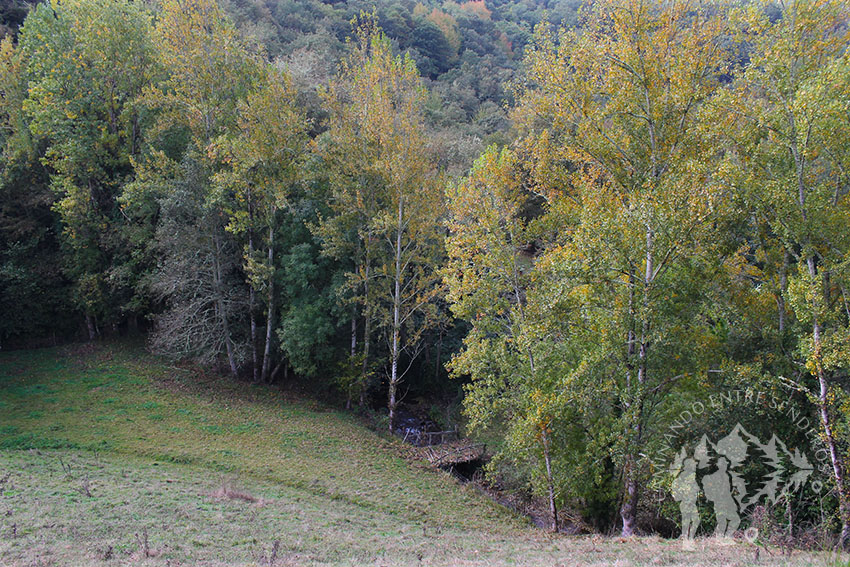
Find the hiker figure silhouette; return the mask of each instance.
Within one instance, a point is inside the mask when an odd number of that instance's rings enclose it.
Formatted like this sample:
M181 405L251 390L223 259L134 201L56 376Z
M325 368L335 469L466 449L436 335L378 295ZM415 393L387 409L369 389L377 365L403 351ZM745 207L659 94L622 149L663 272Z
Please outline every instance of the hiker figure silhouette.
M697 503L700 490L696 474L696 462L693 458L689 457L684 459L678 473L672 484L672 496L679 504L682 517L682 539L692 539L696 534L700 521Z
M716 520L715 534L724 537L731 537L740 524L740 517L738 513L738 506L732 492L732 479L728 471L729 460L725 457L719 456L716 461L717 470L711 474L702 478L702 485L705 496L713 504Z

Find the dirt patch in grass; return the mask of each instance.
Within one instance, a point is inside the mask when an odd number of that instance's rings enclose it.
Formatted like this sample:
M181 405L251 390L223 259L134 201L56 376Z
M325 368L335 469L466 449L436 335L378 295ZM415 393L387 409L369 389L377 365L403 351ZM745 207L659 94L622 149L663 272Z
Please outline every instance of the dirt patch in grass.
M221 486L211 493L211 496L216 499L226 499L237 500L249 503L261 505L265 503L261 498L258 498L243 489L234 487L231 480L225 480Z

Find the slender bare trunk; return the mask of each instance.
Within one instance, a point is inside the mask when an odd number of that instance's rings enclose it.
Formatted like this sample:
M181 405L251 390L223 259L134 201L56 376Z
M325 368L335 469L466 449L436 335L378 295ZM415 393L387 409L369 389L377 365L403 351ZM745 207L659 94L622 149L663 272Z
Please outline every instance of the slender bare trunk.
M363 349L363 360L361 366L361 379L359 403L359 407L364 407L366 402L365 398L367 389L369 382L369 360L371 340L370 341L371 329L371 317L367 314L364 320Z
M635 476L633 471L634 465L634 459L631 453L631 445L624 466L624 476L625 494L623 504L621 508L622 526L622 535L629 536L634 534L635 513L637 497L637 488ZM630 274L629 309L630 319L627 334L627 380L626 385L627 393L626 397L628 401L626 408L627 413L634 402L633 395L633 374L635 370L634 358L637 353L637 339L635 329L636 314L635 299L635 286L636 282L634 270ZM639 377L642 370L638 370ZM639 361L638 367L642 366Z
M90 313L86 313L85 317L89 338L90 341L94 341L97 337L97 333L94 318Z
M559 522L556 501L555 484L552 469L550 446L550 441L548 433L544 427L541 433L541 438L543 446L544 459L545 463L548 494L549 508L551 519L551 531L555 533L559 532Z
M250 334L252 362L252 378L254 383L259 382L259 363L257 345L256 303L255 293L253 281L249 281L249 310ZM249 261L253 261L254 250L253 233L253 211L251 201L251 194L249 188L248 199L249 225L248 234Z
M223 331L225 335L226 352L227 354L229 367L232 378L238 378L238 372L235 360L234 350L230 334L226 316L222 316L223 324Z
M357 314L356 305L352 305L352 309L350 331L350 358L352 361L352 365L356 356L357 342Z
M366 247L364 273L364 321L363 344L363 359L361 369L361 383L359 405L361 408L365 406L365 396L368 383L369 361L371 338L371 312L369 290L370 264L370 243L366 242Z
M389 385L388 402L389 424L389 429L390 433L394 432L396 420L397 394L397 383L398 385L397 368L396 348L394 345L392 356L392 363L391 376ZM393 331L393 344L397 343L396 331Z
M822 328L817 314L818 306L816 303L812 327L814 348L814 359L819 386L818 405L818 411L824 433L824 438L830 457L839 503L839 510L842 526L840 545L843 547L850 543L850 500L845 486L843 457L838 449L829 408L829 380L823 367L822 336ZM814 257L810 255L807 259L807 266L810 277L815 280L817 276L817 269ZM818 298L818 293L814 293L814 297Z
M238 375L231 335L230 334L226 308L224 301L223 282L223 276L221 262L222 247L219 234L214 236L215 251L214 262L215 275L216 299L217 309L222 327L227 356L231 374L234 378Z
M285 361L282 360L278 362L278 363L272 371L269 380L270 382L274 382L275 379L280 370L284 367Z
M649 321L649 302L650 288L652 284L654 267L653 262L653 231L647 226L646 241L647 250L646 255L646 265L644 281L644 286L642 302L641 327L641 333L639 349L638 385L639 390L646 381L648 345Z
M624 537L631 537L635 534L636 515L638 495L634 457L629 456L624 468L625 486L625 494L623 504L621 508L621 515L623 522L621 534Z
M630 396L632 390L633 378L633 374L635 370L634 358L636 354L636 335L635 331L636 311L635 301L636 277L634 268L630 268L628 281L629 289L629 298L628 307L629 313L628 326L626 340L627 347L626 370L626 389Z
M352 376L352 383L349 384L347 390L346 409L350 409L352 405L352 397L354 374L356 365L355 361L357 345L357 311L356 304L352 304L350 336L350 361Z
M397 395L397 387L400 380L398 373L398 362L400 354L401 301L402 257L403 201L400 197L398 205L398 220L395 248L395 262L393 304L393 320L391 354L391 371L388 406L389 412L389 427L390 433L394 432L396 417Z
M261 375L261 379L264 383L268 380L271 361L270 348L272 340L272 333L276 310L275 304L274 279L274 230L273 223L274 213L272 213L272 221L269 226L269 236L268 253L267 258L270 271L270 278L268 283L266 331Z
M254 383L258 382L259 376L257 342L257 329L255 313L256 307L256 303L255 292L253 282L249 280L249 310L248 310L250 329L251 354L252 358L252 378ZM248 193L248 212L249 216L248 237L249 261L253 260L254 249L253 236L253 212L251 200L251 192L249 186Z
M249 285L249 309L250 331L250 335L252 359L252 378L255 383L259 381L259 364L257 348L257 328L255 314L255 292L252 285Z
M649 295L654 276L653 247L653 230L647 225L646 236L646 262L643 286L642 308L640 313L641 325L638 352L637 382L635 394L629 393L630 404L636 404L635 408L630 408L632 422L627 433L628 442L624 466L624 476L625 494L621 509L622 525L622 537L629 537L635 534L638 497L638 474L637 457L639 453L642 433L643 405L644 386L647 380L647 364L649 344Z

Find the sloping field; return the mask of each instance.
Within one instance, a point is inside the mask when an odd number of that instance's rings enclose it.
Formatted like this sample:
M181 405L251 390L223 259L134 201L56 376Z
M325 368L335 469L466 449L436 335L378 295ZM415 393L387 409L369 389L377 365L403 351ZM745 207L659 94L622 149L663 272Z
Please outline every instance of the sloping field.
M762 550L756 564L756 547L746 543L725 545L712 540L699 541L694 549L683 550L681 544L647 537L629 541L597 537L552 537L534 528L469 487L459 486L448 475L404 460L396 441L381 438L349 415L274 390L235 383L188 368L173 367L133 346L110 344L0 354L0 565L600 565L785 565L840 564L844 557L796 553L788 560L776 550Z

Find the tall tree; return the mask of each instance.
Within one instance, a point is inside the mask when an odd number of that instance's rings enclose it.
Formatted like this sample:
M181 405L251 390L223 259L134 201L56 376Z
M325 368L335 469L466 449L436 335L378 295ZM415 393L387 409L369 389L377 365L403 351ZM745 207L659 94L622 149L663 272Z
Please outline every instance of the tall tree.
M27 97L26 62L9 35L0 42L0 310L5 314L0 323L0 343L4 348L11 341L25 344L53 333L63 336L74 331L76 320L75 307L70 300L71 289L63 271L59 240L61 229L58 216L51 208L55 198L49 186L49 170L40 160L43 143L32 136L23 104Z
M425 94L412 58L393 55L389 39L377 29L374 18L365 16L358 23L353 51L343 67L340 79L333 83L326 96L331 112L327 157L334 170L334 206L341 216L326 223L321 228L328 252L338 254L343 245L358 252L357 268L349 274L365 314L364 345L364 370L368 364L369 332L374 317L387 332L389 349L388 394L389 428L394 430L399 386L419 350L422 332L431 324L432 300L439 292L435 267L441 252L441 241L437 219L441 198L439 182L427 151L422 108ZM407 369L401 367L403 354L407 356Z
M518 470L530 470L529 479L533 494L543 494L549 503L552 531L558 531L558 503L569 494L579 494L580 475L567 481L563 458L576 453L578 436L570 434L570 424L585 424L568 376L576 361L573 343L570 339L568 304L552 286L560 284L545 263L540 263L536 246L547 230L531 212L537 198L523 183L528 173L520 157L508 149L499 152L492 148L477 160L470 177L448 191L450 237L447 242L448 262L443 271L454 315L470 322L472 329L464 340L464 349L454 356L449 366L455 376L471 376L465 404L472 429L498 425L504 432L505 446L498 455L499 460L512 462Z
M847 26L850 10L846 2L834 0L803 0L784 3L772 19L760 2L736 13L742 39L749 47L750 61L729 90L716 100L714 116L719 137L731 148L722 168L727 181L738 189L744 205L752 209L763 237L757 247L766 270L779 275L775 290L779 331L796 335L799 372L791 378L797 387L809 392L817 411L839 503L842 545L850 541L850 489L846 475L846 452L837 432L842 428L840 406L848 395L841 385L848 370L846 338L850 325L847 291L850 287L847 268L850 252L848 182L850 147L850 107L846 93L850 92L850 62L846 49L850 34ZM792 314L798 323L790 326L788 316Z
M640 485L649 468L645 457L659 431L659 408L671 391L684 388L712 365L710 323L702 309L705 287L718 271L723 253L713 228L724 203L707 176L706 158L712 154L699 133L698 110L717 91L728 60L722 47L727 31L721 7L697 2L661 3L612 0L597 3L581 31L561 31L556 37L542 29L528 57L528 83L515 116L530 134L523 145L531 164L533 188L548 205L553 240L547 260L572 287L581 290L583 310L575 325L593 332L574 337L584 345L578 378L593 384L605 384L620 430L610 449L623 474L622 534L634 535Z
M51 186L59 198L55 206L62 219L68 251L66 271L75 282L75 301L85 316L90 338L98 334L98 319L106 319L114 326L127 311L132 313L140 275L132 264L131 246L121 226L123 219L118 201L123 185L132 178L131 157L139 152L141 138L140 115L134 102L155 71L151 36L151 15L142 3L128 1L70 0L62 3L40 4L26 21L20 35L20 51L26 63L27 98L23 103L32 135L46 144L44 159L51 171Z
M273 330L275 326L276 310L275 270L277 266L275 255L275 234L278 229L278 210L286 205L297 178L297 165L305 154L309 124L305 115L296 108L296 93L288 74L270 71L264 84L248 96L239 109L238 132L235 136L223 136L215 142L211 151L227 165L215 176L220 188L233 194L233 208L230 212L231 220L227 230L247 237L244 258L249 287L250 333L254 381L267 381L271 368ZM266 291L266 321L261 363L259 360L255 312L255 294Z
M200 313L217 321L204 321L203 326L222 335L204 343L203 350L210 346L223 347L231 374L236 376L244 347L235 319L244 320L239 297L244 291L232 273L241 262L231 256L238 247L232 235L226 231L230 212L237 209L231 188L214 184L213 177L220 165L214 157L214 142L224 136L237 136L239 129L239 108L264 78L265 64L261 57L243 43L214 0L166 0L161 3L155 30L158 61L169 72L162 82L146 88L141 103L157 112L157 124L148 132L152 150L135 162L142 179L127 194L127 200L159 199L164 206L178 196L176 189L182 186L193 188L193 214L184 219L208 245L211 269L201 272L209 277L198 289L208 291L207 296L185 295L180 288L158 285L175 277L173 270L181 266L192 269L194 251L165 232L155 245L174 262L164 262L153 277L153 284L169 307L153 342L169 352L171 345L180 351L193 344L192 326ZM188 349L202 358L213 357L220 352L202 354L193 346ZM161 211L179 213L182 207L169 205ZM197 300L210 307L202 310L190 308ZM197 274L184 274L193 280Z

